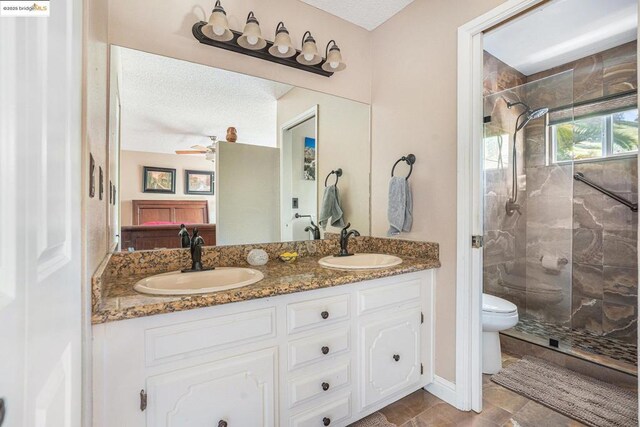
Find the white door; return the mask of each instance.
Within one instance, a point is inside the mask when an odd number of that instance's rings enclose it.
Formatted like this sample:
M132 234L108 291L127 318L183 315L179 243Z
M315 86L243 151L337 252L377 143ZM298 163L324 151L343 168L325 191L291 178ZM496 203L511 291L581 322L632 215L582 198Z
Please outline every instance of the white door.
M364 325L361 329L363 338L364 347L362 352L364 373L362 377L364 394L363 399L363 407L374 403L419 381L421 376L420 337L420 309L413 309L399 316L388 317L381 321Z
M216 152L215 196L216 200L216 245L226 245L275 242L280 239L279 226L279 149L275 148L239 143L218 142Z
M274 397L275 385L274 368L276 361L276 349L268 349L262 351L226 359L151 377L147 381L147 427L235 427L274 427Z
M0 157L0 309L0 393L5 409L3 427L79 426L81 407L81 253L81 164L81 21L82 5L80 1L63 0L50 3L50 17L9 18L0 16Z

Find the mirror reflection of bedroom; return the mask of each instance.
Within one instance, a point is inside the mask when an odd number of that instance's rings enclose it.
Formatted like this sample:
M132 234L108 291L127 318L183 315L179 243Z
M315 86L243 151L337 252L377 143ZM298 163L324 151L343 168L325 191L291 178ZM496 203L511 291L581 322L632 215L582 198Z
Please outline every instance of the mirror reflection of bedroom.
M183 224L191 235L196 228L207 246L323 239L326 232L340 232L330 221L320 222L325 187L334 185L338 188L344 219L369 235L369 174L370 168L369 105L267 80L120 47L111 48L109 152L111 176L118 176L118 182L107 182L110 205L110 234L117 250L131 251L181 247L179 232Z

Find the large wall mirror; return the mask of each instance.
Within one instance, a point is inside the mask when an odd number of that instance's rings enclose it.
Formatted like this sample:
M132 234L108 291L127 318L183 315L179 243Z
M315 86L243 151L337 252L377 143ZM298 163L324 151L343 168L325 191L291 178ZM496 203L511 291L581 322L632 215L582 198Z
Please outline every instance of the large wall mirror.
M370 234L370 105L289 85L189 62L112 45L110 76L110 128L109 137L111 176L119 178L110 184L111 205L110 232L118 250L130 251L180 247L179 228L184 223L190 233L196 226L208 246L322 239L325 232L339 232L341 225L347 223L364 235Z

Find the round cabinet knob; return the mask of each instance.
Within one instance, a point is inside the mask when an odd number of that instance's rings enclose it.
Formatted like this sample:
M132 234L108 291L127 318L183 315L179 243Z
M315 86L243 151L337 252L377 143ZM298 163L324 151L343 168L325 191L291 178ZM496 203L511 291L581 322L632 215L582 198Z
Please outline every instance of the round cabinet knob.
M322 353L323 354L325 355L329 353L329 347L325 346L324 345L321 349Z
M327 319L329 316L329 312L327 311L323 311L321 312L321 316L323 319Z
M325 426L329 426L331 422L330 418L326 417L324 417L323 420L323 425Z
M397 362L399 361L400 357L398 354L394 354L396 355L393 355L393 359Z
M218 423L218 427L227 427L228 425L228 423L224 420L220 420Z
M323 382L322 385L322 389L325 391L329 390L330 386L330 384L326 382Z

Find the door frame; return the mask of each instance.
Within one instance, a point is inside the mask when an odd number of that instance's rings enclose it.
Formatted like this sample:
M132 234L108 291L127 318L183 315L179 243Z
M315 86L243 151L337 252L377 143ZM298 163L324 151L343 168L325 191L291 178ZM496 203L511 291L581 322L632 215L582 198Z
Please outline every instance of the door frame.
M483 235L483 170L482 166L483 150L482 146L483 124L483 32L512 18L548 0L509 0L458 28L457 124L457 243L456 316L456 408L463 410L472 410L478 412L482 411L482 255L482 248L473 249L471 245L472 235Z
M282 241L287 241L283 238L284 234L284 226L285 222L283 219L286 204L285 206L283 185L284 179L284 153L283 146L285 138L285 133L292 128L312 118L314 119L316 148L315 157L316 155L316 206L318 206L319 183L318 170L319 172L318 157L318 139L319 131L318 127L319 123L319 105L315 104L310 108L280 125L278 132L278 147L280 150L280 237ZM316 209L316 221L318 216L318 209Z

